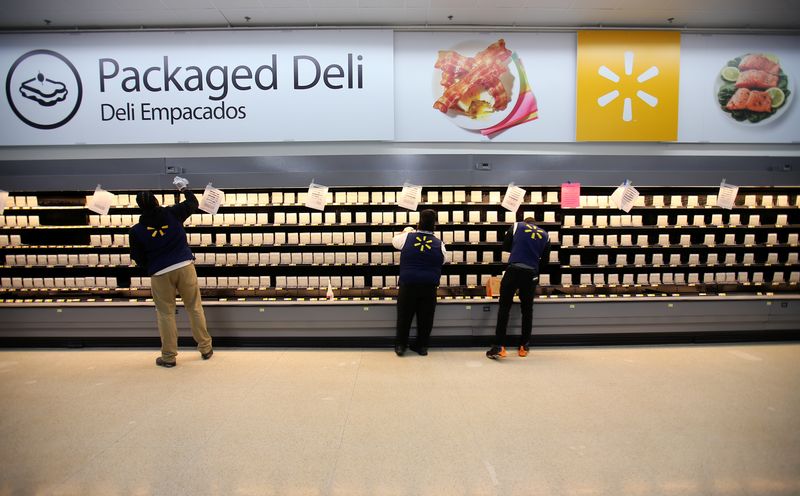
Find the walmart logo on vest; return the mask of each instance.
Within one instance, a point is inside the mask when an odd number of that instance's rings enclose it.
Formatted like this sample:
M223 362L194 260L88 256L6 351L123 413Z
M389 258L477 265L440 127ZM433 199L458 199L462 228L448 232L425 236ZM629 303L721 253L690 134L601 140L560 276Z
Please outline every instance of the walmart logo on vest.
M543 237L543 231L539 228L535 226L532 226L528 224L525 224L526 229L523 231L526 233L531 233L531 239L542 239Z
M164 231L168 229L168 225L163 225L159 228L155 228L147 226L147 230L149 231L153 231L151 235L151 237L162 236L166 235Z
M422 237L418 236L416 237L417 243L414 243L413 247L419 247L421 253L426 249L431 249L432 240L427 237L427 235L423 235Z

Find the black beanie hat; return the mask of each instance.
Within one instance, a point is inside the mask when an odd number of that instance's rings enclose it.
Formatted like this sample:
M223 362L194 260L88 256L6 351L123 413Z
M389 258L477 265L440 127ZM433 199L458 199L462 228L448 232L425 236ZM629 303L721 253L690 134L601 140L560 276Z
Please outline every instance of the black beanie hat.
M151 212L155 210L159 205L158 201L151 191L143 191L136 194L136 198L137 204L143 212Z

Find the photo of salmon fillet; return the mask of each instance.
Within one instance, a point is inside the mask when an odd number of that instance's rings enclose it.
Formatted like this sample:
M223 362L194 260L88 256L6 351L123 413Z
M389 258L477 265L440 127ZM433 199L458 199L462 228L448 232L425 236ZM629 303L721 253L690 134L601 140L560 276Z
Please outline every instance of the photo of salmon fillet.
M779 76L762 70L748 70L740 72L735 84L736 88L761 89L765 89L777 86L779 80Z
M791 104L794 91L790 77L775 54L763 52L748 52L727 61L718 72L714 88L716 103L728 118L740 124L751 126L775 122Z
M770 112L772 108L772 101L771 97L767 92L757 91L750 91L749 96L747 100L746 107L749 110L757 112Z
M747 54L741 61L738 67L740 71L755 70L759 70L767 72L771 74L778 75L780 71L780 65L774 62L762 54Z
M729 110L741 110L747 108L747 104L750 94L750 90L746 88L738 88L729 101L727 102L726 107Z

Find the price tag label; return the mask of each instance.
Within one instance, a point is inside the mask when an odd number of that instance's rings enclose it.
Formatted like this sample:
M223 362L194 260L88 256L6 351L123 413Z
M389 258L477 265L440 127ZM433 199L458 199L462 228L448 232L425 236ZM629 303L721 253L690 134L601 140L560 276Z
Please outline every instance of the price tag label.
M516 212L523 201L526 192L523 188L517 187L512 183L508 185L505 195L501 204L502 207L512 212Z
M224 192L221 190L213 187L210 182L206 187L203 195L199 204L199 209L212 215L217 213L219 208L224 202Z
M726 183L724 179L721 183L717 198L717 206L725 209L732 210L738 193L738 186Z
M421 201L422 187L408 183L404 183L403 189L399 195L397 202L397 205L408 210L415 211L417 210L419 202Z
M316 184L312 182L309 186L305 205L312 209L322 211L326 207L327 199L328 187L322 185Z
M114 195L111 193L102 189L100 185L97 185L96 189L87 206L88 209L102 215L107 215L114 201Z

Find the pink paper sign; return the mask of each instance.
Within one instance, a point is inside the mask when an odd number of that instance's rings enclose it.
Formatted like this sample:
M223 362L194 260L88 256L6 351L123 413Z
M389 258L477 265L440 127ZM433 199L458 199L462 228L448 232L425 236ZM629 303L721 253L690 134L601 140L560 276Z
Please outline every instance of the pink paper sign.
M561 186L561 208L576 208L580 207L580 183L563 183Z

